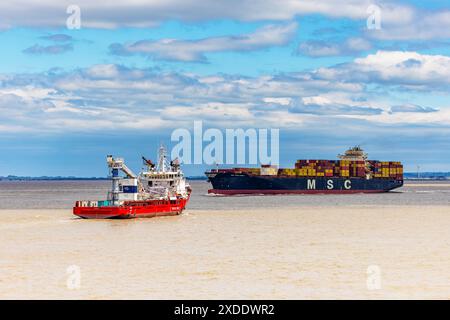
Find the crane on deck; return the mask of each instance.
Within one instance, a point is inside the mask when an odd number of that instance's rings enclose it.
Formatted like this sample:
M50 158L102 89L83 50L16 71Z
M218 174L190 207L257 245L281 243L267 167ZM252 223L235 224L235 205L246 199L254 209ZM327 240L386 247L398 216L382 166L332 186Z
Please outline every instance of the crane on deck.
M109 194L108 199L112 201L113 205L117 205L119 201L125 197L130 196L134 198L128 200L137 200L138 191L138 187L141 188L140 184L135 173L129 168L126 165L123 158L115 158L111 155L107 155L107 164L109 168L111 173L112 183L112 190ZM130 191L127 196L123 193L124 188L131 189L131 193ZM126 179L119 176L119 170L123 172L126 176ZM126 183L126 185L123 184Z
M124 158L113 158L113 156L108 154L107 159L107 163L109 168L111 169L113 178L114 176L118 175L118 170L120 170L126 174L128 178L137 178L137 176L132 170L128 168L124 162Z

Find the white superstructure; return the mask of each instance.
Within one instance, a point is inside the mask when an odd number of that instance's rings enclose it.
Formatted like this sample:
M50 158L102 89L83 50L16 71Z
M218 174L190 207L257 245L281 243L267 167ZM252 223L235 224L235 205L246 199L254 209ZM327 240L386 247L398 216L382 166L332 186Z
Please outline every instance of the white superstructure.
M158 161L156 166L150 161L144 158L143 158L146 169L141 172L139 176L141 191L145 196L153 198L166 197L173 198L180 197L187 197L190 189L190 187L186 180L182 171L181 170L179 162L177 159L170 161L167 159L166 150L162 145L159 150Z
M133 171L126 166L123 158L114 158L110 155L107 156L107 163L110 170L112 181L112 189L108 194L108 199L114 205L119 205L125 201L133 201L155 199L167 199L174 200L178 198L188 198L190 191L190 187L185 178L177 159L169 162L166 155L166 150L162 145L159 150L158 162L157 165L143 157L144 163L144 168L139 175L134 174ZM124 173L125 177L119 176L119 170Z

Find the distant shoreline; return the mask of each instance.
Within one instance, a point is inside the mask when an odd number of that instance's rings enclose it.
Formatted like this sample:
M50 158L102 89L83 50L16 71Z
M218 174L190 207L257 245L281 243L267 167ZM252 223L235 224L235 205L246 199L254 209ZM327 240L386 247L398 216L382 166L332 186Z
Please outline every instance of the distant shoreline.
M108 177L70 177L72 176L66 177L49 177L45 176L39 177L29 177L11 176L7 176L5 177L0 177L0 181L98 181L96 180L101 181L110 180L110 178ZM207 180L207 177L199 176L194 176L192 177L186 177L186 179L191 180Z
M0 181L93 181L97 180L101 181L106 180L110 180L110 177L87 177L65 176L23 176L10 175L6 176L0 176ZM450 180L450 172L440 171L426 171L422 172L404 172L404 181L445 181ZM199 176L187 176L186 179L191 180L207 180L207 177L203 175Z
M9 176L7 177L0 177L0 181L106 181L111 179L107 177L44 177L23 177ZM404 177L404 181L450 181L450 176L430 176L426 177L426 176L418 178L416 177L408 177ZM198 176L194 176L190 177L186 177L187 180L205 181L208 177Z

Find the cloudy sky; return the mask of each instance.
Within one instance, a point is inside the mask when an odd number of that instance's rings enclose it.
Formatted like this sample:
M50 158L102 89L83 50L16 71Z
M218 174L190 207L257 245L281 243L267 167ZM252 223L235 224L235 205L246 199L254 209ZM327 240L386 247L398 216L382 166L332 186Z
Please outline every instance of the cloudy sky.
M443 0L415 1L315 0L202 0L150 0L116 1L113 5L97 4L93 1L16 0L0 2L0 175L56 175L101 176L106 174L104 156L110 153L124 156L137 172L140 167L140 155L154 156L158 143L163 142L170 146L170 133L177 128L192 129L194 120L203 120L204 126L218 128L280 128L280 165L289 166L298 158L333 158L347 147L360 143L374 159L403 161L408 171L415 171L418 165L422 171L450 170L450 4ZM200 174L204 167L188 166L187 174ZM75 19L80 8L80 29Z

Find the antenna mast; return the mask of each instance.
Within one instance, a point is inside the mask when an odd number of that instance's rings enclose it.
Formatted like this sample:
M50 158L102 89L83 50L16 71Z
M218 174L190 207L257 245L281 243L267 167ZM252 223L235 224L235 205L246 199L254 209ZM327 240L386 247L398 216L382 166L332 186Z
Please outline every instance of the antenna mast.
M158 163L157 168L156 168L158 172L166 172L169 167L169 165L167 159L166 150L164 146L164 145L161 144L159 149L158 156Z

